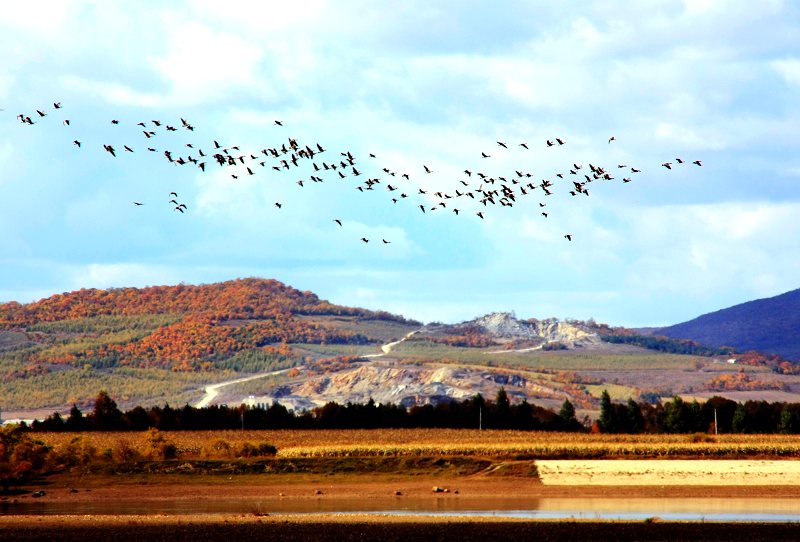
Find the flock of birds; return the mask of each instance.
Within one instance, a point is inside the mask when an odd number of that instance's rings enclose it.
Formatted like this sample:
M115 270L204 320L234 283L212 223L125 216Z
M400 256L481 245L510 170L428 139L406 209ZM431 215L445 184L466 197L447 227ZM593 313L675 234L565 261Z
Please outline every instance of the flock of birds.
M171 123L156 119L142 120L136 123L141 138L137 144L129 140L124 143L94 142L92 146L101 147L111 158L118 158L120 154L151 153L161 157L172 165L197 169L205 173L212 166L226 169L233 180L267 171L278 174L296 173L292 180L300 188L315 183L322 183L332 178L337 181L354 180L353 189L362 192L384 190L392 204L402 204L413 198L415 207L423 214L448 211L457 216L470 212L483 221L491 208L515 207L525 199L535 199L538 204L537 211L544 218L549 217L548 198L564 186L571 197L589 196L590 184L615 180L617 175L622 175L622 183L629 183L642 169L620 163L614 168L597 165L572 163L547 179L520 168L507 175L495 175L473 168L463 169L463 176L448 190L438 189L430 176L435 172L425 163L415 172L401 172L378 164L376 155L369 152L369 161L364 165L349 151L332 154L318 142L303 144L288 136L279 143L256 150L242 150L239 145L223 145L214 139L203 145L183 141L180 148L165 148L155 142L174 143L174 137L165 142L164 134L174 132L194 132L195 127L183 117L177 122ZM24 125L33 126L58 113L62 124L71 128L71 120L65 116L61 102L54 102L51 107L36 110L31 114L20 113L16 118ZM526 142L514 143L496 140L496 151L481 151L481 161L489 164L495 152L508 153L512 146L528 151L533 147ZM174 212L185 213L189 207L178 198L178 191L174 189L168 193L168 202ZM544 141L543 148L560 147L568 144L563 137L556 137ZM676 158L660 165L669 170L686 164L687 160ZM88 147L83 140L75 138L72 143L77 149ZM332 222L339 227L345 226L341 218L333 218ZM274 201L275 209L283 209L283 202ZM563 233L567 242L573 239L573 233ZM110 125L120 125L119 119L110 119ZM701 160L692 160L691 165L702 166ZM145 205L144 201L132 201L136 207ZM283 122L275 119L274 126L282 128ZM369 243L370 239L362 235L360 242ZM427 182L416 183L418 174ZM613 135L608 140L609 145L617 140ZM390 240L381 238L382 244L391 244ZM368 171L375 171L378 176L369 176Z

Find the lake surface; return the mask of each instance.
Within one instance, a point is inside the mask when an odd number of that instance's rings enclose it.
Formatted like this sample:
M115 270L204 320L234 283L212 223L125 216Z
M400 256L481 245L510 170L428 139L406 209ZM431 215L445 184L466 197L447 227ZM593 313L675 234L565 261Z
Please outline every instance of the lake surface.
M419 515L449 517L465 516L540 519L598 519L641 520L658 516L661 520L748 522L800 522L800 503L792 499L696 498L681 499L669 498L618 499L612 498L543 498L539 499L499 498L487 499L455 496L422 498L380 498L374 499L320 497L305 499L220 499L206 498L174 500L79 502L40 501L28 498L16 502L0 502L0 515L56 515L108 515L112 514L133 515L238 514L266 513L273 514L307 514L311 513L344 514L360 513L403 516Z

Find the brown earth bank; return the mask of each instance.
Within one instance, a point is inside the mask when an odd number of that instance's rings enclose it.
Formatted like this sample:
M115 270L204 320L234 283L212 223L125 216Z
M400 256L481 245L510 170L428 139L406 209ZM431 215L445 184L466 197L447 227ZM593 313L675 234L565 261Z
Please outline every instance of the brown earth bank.
M678 540L739 541L747 542L797 540L800 529L797 524L775 523L758 523L736 524L727 523L627 522L570 521L566 522L454 518L445 520L420 517L392 517L353 515L315 515L304 516L274 516L256 517L243 515L219 516L88 516L26 517L0 518L0 539L7 541L76 540L88 541L103 540L118 542L145 540L149 542L167 541L250 540L313 541L363 541L367 540L396 541L438 540L483 541L492 539L553 541L560 540L631 540L670 541Z
M64 475L49 478L18 493L0 496L0 502L77 503L111 502L153 502L191 499L197 501L240 500L244 503L252 502L352 499L469 499L604 498L638 499L645 498L715 498L724 499L757 498L800 499L800 485L763 485L754 480L753 485L677 485L673 484L623 485L598 484L570 485L544 485L536 478L508 476L479 476L475 477L382 475L363 474L359 475L314 476L294 475L191 476L167 475L116 476L92 475L79 477ZM35 498L31 495L38 490L44 490L44 496ZM443 491L434 493L434 486Z

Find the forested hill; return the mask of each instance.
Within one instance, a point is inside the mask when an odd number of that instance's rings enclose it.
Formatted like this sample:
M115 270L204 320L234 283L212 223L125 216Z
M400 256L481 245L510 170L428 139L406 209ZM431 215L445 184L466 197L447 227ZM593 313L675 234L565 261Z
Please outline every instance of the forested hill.
M13 302L0 304L0 326L5 328L26 326L42 322L52 322L102 316L132 316L156 314L201 314L224 320L273 318L277 315L346 315L397 321L404 321L402 317L383 312L377 312L335 305L320 299L311 292L303 292L274 280L249 278L205 285L152 286L144 288L82 289L78 291L56 295L28 304Z
M364 344L378 341L358 330L334 325L336 319L376 320L405 323L401 316L331 304L312 293L300 291L274 280L248 278L206 285L155 286L146 288L88 289L56 295L30 304L12 302L0 305L0 337L9 343L0 362L0 374L9 380L37 376L68 368L107 369L119 367L156 368L184 371L219 369L244 370L248 364L251 370L265 370L278 364L289 364L294 358L288 344L299 343L322 344Z
M755 300L703 315L690 321L657 330L656 334L663 335L674 338L688 339L710 346L732 346L738 351L756 350L767 353L776 354L793 361L800 361L800 288L771 298Z

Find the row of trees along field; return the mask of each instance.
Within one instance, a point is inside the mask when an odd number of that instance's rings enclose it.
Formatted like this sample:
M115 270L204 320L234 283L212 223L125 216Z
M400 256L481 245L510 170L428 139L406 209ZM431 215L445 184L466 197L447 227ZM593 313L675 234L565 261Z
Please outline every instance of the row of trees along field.
M706 432L735 433L800 433L800 404L774 403L751 401L740 403L716 396L703 403L683 401L679 396L668 402L653 405L629 399L627 403L613 403L607 391L602 394L600 416L593 424L587 416L582 422L577 419L573 405L566 399L558 413L526 402L511 404L505 391L501 387L494 401L486 400L479 394L461 401L455 400L406 408L402 405L378 404L371 400L364 404L328 402L325 406L294 413L276 402L269 407L223 406L173 408L168 405L146 409L140 406L123 412L106 392L99 392L92 412L85 415L74 405L66 420L57 412L42 421L34 421L30 429L37 431L134 431L155 428L162 430L203 430L247 428L252 429L343 429L366 428L474 428L619 433L683 433Z

